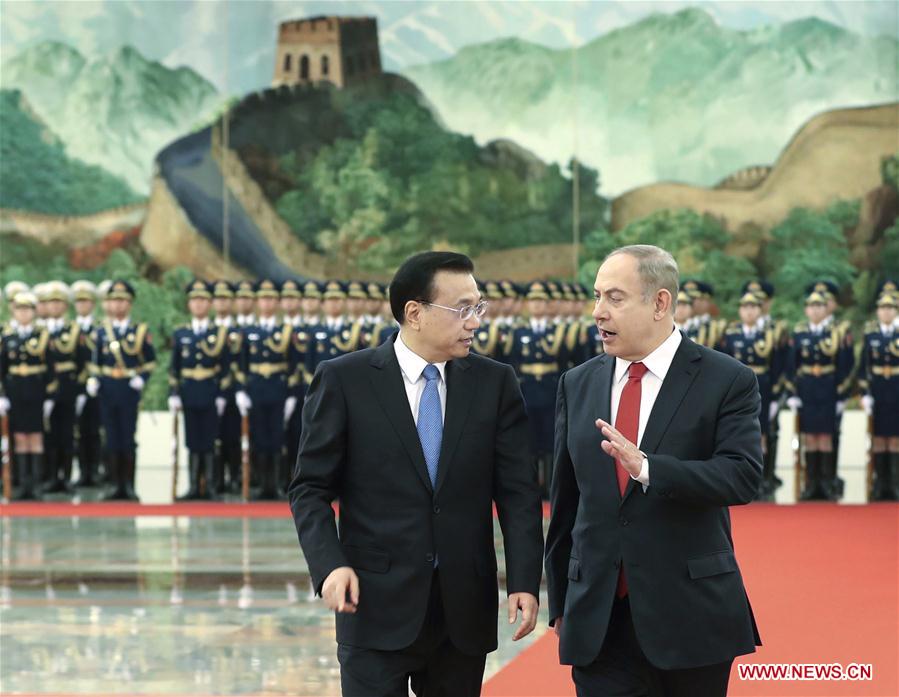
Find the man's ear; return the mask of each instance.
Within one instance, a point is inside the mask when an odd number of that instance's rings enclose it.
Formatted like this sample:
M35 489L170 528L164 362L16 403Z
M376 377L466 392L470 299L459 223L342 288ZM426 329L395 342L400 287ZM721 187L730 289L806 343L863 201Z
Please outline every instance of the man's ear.
M668 314L672 312L673 299L671 293L665 289L661 289L656 293L654 315L655 319L660 320Z
M405 304L404 309L405 322L403 326L407 326L414 331L419 331L420 327L421 304L415 301L411 300Z

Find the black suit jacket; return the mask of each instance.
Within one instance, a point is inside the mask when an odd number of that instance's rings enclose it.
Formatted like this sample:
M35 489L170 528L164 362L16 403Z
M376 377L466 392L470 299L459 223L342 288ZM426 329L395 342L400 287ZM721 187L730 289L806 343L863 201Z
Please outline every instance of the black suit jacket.
M546 565L551 622L563 615L559 654L563 664L587 665L597 657L607 630L620 564L624 563L632 615L638 641L650 662L660 669L679 669L723 662L752 651L761 643L734 553L728 506L752 501L761 475L760 400L755 373L730 357L698 345L683 337L651 412L640 446L649 459L649 487L631 479L623 497L619 494L614 460L601 450L602 433L593 424L598 417L612 423L610 404L615 358L603 354L564 374L558 389L554 475L551 490L552 516L547 534Z
M404 649L416 639L425 616L436 555L438 560L446 622L450 638L460 651L478 656L497 647L497 563L494 547L493 503L503 532L508 593L527 592L538 596L542 567L542 510L535 470L528 457L527 420L517 380L510 367L476 355L446 364L447 402L436 486L432 488L393 344L395 338L374 349L361 350L319 365L306 398L296 471L288 493L300 541L317 593L331 570L351 565L360 577L360 596L357 614L337 614L337 642L359 647L384 650ZM336 527L331 502L339 498L339 519Z

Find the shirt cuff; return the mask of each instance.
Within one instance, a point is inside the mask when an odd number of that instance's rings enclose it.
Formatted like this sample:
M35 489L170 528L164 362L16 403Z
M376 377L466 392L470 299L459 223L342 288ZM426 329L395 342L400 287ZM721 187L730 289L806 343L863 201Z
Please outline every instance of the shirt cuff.
M644 455L641 468L640 473L636 476L631 475L631 478L641 483L646 488L649 484L649 465L648 458Z

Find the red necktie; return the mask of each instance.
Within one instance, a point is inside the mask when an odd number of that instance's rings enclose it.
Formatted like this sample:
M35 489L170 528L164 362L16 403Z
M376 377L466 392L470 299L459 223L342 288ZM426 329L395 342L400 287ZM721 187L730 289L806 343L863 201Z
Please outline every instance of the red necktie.
M628 380L621 394L614 426L623 436L636 445L638 445L640 407L642 390L641 381L648 368L642 363L636 362L630 365L628 371ZM623 497L630 478L629 474L616 459L616 473L620 495ZM627 586L622 563L619 571L618 584L616 593L619 598L624 597L627 593Z

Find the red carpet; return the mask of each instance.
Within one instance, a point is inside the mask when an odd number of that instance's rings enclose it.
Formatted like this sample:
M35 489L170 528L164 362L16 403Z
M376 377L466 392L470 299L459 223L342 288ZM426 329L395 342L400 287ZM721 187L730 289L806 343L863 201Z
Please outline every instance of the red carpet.
M735 666L731 679L729 695L899 696L899 561L899 505L839 506L828 504L808 504L797 506L754 505L732 509L737 556L765 645L754 654L740 658L739 664L816 663L873 664L873 681L742 681ZM557 638L550 631L487 682L484 692L485 697L558 697L574 695L569 668L558 667Z

